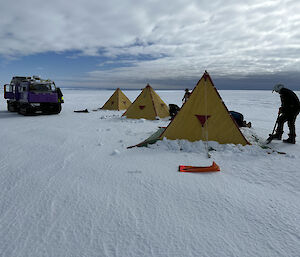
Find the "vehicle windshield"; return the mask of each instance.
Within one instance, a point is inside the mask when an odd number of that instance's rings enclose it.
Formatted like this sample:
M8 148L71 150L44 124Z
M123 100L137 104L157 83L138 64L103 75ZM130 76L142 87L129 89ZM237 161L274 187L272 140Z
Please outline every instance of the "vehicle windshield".
M30 91L55 91L55 85L50 83L32 83L34 84L30 84Z

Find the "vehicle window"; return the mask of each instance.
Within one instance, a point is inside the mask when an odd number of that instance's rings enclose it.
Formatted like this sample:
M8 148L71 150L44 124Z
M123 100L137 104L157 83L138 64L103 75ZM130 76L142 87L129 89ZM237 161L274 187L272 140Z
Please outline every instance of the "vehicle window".
M6 84L5 87L5 92L13 92L13 88L12 85Z
M30 91L53 91L52 86L51 84L31 84L30 87Z

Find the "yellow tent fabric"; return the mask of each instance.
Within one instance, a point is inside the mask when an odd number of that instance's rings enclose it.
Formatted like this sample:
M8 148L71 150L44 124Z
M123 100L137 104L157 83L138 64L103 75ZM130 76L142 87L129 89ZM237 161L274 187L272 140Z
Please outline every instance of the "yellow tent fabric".
M161 118L168 117L169 115L169 111L168 107L162 100L149 84L148 84L123 115L127 117L128 118L134 119L138 119L142 118L150 120L154 120L158 117Z
M216 141L222 144L239 144L244 145L249 144L248 142L241 132L238 126L229 113L227 108L221 98L214 85L209 75L206 71L197 84L188 100L167 127L160 137L161 140L165 137L172 140L179 139L185 139L193 142L201 140L206 141Z
M121 88L117 88L115 92L113 94L101 108L101 109L108 110L126 110L131 104L131 102L127 97L120 89Z

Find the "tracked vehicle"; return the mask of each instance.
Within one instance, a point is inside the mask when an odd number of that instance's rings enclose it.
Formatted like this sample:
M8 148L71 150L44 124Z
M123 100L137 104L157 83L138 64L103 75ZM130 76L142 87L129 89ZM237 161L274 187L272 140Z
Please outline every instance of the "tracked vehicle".
M61 109L61 105L64 101L63 100L63 95L60 88L56 87L54 81L48 80L44 80L36 76L30 77L23 77L17 76L12 78L10 84L4 85L4 98L7 99L7 110L13 112L17 112L24 115L37 114L39 113L44 114L56 114L60 113Z

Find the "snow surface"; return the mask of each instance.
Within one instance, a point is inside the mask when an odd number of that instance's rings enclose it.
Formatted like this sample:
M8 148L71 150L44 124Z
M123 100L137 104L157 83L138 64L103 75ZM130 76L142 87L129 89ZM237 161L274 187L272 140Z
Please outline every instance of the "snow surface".
M0 100L0 127L1 131L0 162L0 257L22 256L56 256L205 256L300 256L300 136L297 145L288 145L276 140L270 144L272 149L261 149L252 134L263 141L273 129L280 103L279 95L266 91L219 91L229 110L241 111L254 127L241 130L251 142L252 146L220 145L214 142L208 142L215 150L210 152L212 157L208 160L203 142L173 141L165 140L146 148L125 148L143 141L160 127L170 123L167 119L154 121L120 118L123 112L99 110L95 112L91 110L102 106L114 91L64 90L65 105L59 115L25 117L17 114L7 112L5 99ZM178 165L210 165L213 160L220 166L222 172L201 174L178 173ZM181 99L184 91L156 91L165 102L181 105ZM123 91L133 101L141 91ZM90 113L74 113L73 110L89 108ZM300 135L300 119L296 121L297 134ZM275 151L286 152L280 155Z

